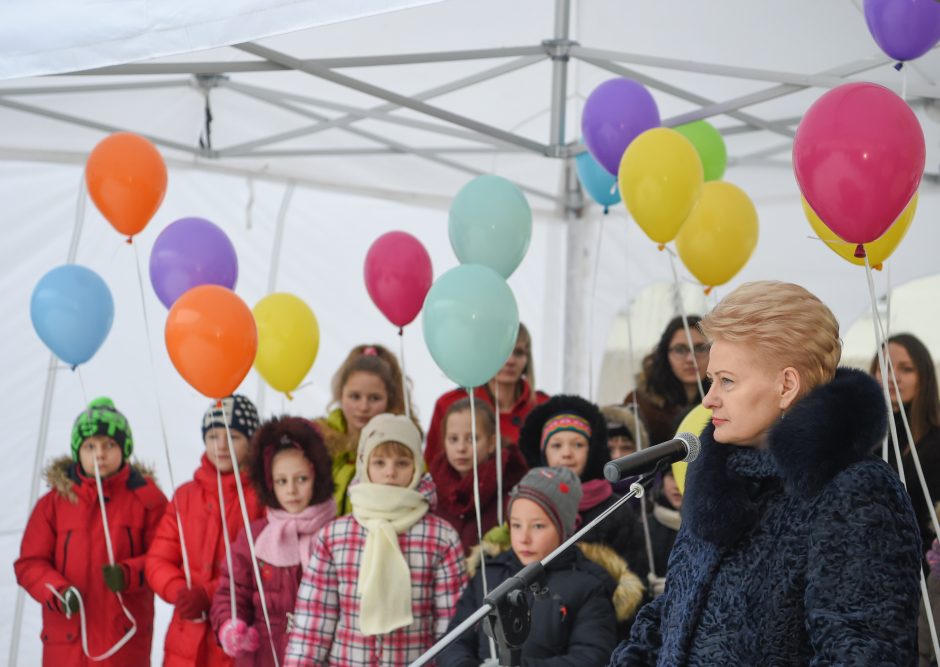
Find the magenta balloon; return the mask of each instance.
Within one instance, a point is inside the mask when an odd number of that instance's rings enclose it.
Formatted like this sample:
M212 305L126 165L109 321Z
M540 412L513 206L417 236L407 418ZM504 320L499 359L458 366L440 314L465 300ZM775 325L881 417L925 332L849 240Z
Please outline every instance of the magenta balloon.
M796 178L809 206L830 229L847 242L862 244L878 239L898 217L916 192L925 167L925 141L923 131L914 113L902 99L886 88L872 83L849 83L828 91L813 104L800 122L793 144L793 161Z
M929 51L940 39L940 3L936 0L864 0L864 13L869 30L879 47L890 57L900 61L914 60Z
M374 241L366 256L364 267L365 283L370 297L385 317L398 327L402 327L412 322L420 312L433 279L433 273L430 256L419 240L406 232L394 231L383 235Z
M158 236L151 251L149 268L151 283L160 301L168 308L184 293L194 287L207 284L219 285L234 290L238 274L238 263L234 246L223 230L208 220L196 217L178 219L166 227Z
M611 174L617 174L623 153L634 138L643 132L660 125L658 108L652 96L643 85L628 79L620 78L606 81L595 88L586 101L582 114L582 135L588 150L598 163Z

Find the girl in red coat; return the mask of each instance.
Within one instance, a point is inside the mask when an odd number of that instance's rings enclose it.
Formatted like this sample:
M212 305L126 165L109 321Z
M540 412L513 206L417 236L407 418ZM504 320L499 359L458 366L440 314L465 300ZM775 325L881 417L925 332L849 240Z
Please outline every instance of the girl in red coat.
M267 421L255 436L252 448L250 474L255 491L267 508L267 516L251 523L251 532L263 586L264 599L279 664L283 663L289 627L302 574L309 561L315 534L336 515L336 504L332 496L331 460L320 435L309 420L285 416ZM237 667L265 667L275 665L266 623L252 563L247 534L243 530L233 546L232 567L237 618L232 617L229 569L223 564L221 580L212 603L211 620L224 651L234 658Z
M465 398L451 405L445 416L443 432L444 451L437 456L429 467L438 493L438 506L435 513L449 522L457 530L466 553L479 543L474 494L473 453L474 449L471 426L471 407L469 399ZM491 407L485 403L476 403L476 442L482 534L497 525L499 504L504 503L508 497L508 491L520 481L528 469L525 460L517 446L509 445L502 447L503 498L498 497L498 490L495 451L495 416Z
M226 419L241 474L249 519L254 520L262 516L263 510L249 482L245 466L250 440L259 424L256 408L247 397L236 395L222 400L223 408L210 407L204 416L202 430L206 451L192 481L184 484L177 490L160 523L146 561L146 580L160 597L175 607L165 640L164 663L165 667L229 667L234 663L218 644L207 620L213 595L218 587L221 565L226 559L225 543L219 503L219 487L221 483L225 515L225 528L231 542L243 527L233 462L229 454L226 435ZM188 584L184 568L177 514L185 540L191 584Z
M109 398L98 398L75 420L71 440L72 457L55 460L45 474L52 490L40 499L27 524L19 557L14 566L18 583L43 606L43 665L49 667L141 665L150 665L153 616L153 593L144 581L144 559L167 501L144 469L128 461L134 447L131 430L124 415L117 411ZM93 662L82 649L79 598L86 618L88 654L99 657L113 649L134 626L122 608L122 603L137 624L133 636L107 659ZM114 562L109 560L95 474L96 462L102 485Z

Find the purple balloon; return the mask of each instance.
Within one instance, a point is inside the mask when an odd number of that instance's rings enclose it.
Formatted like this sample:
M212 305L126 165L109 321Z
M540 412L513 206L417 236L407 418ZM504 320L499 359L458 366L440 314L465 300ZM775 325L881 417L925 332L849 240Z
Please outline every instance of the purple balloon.
M156 239L151 252L149 269L151 282L160 301L169 309L180 296L194 287L207 284L219 285L234 290L238 273L238 263L234 246L223 230L204 218L191 217L177 220L165 228Z
M915 59L924 54L940 41L940 3L936 0L864 0L864 13L869 30L879 47L890 57L901 62Z
M595 160L611 174L616 176L623 153L634 138L643 132L660 125L660 118L657 106L652 96L643 85L628 79L620 78L606 81L595 88L585 103L582 115L582 132L585 144Z

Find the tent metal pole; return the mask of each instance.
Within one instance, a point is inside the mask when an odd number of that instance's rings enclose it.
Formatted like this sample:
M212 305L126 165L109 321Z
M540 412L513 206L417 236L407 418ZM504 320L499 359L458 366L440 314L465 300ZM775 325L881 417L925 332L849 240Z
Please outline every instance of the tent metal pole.
M571 45L569 38L570 12L570 0L556 0L555 7L555 23L553 39L544 43L548 50L552 61L552 89L551 94L549 146L553 156L561 156L565 141L567 93L567 78L569 58L568 51Z
M40 425L34 461L33 474L30 487L28 511L32 511L38 499L43 460L45 456L49 425L59 363L54 353L50 353L40 419ZM76 206L75 223L67 254L66 263L71 264L75 262L85 216L85 199L86 195L84 173L82 172ZM9 667L16 667L18 660L20 638L22 629L22 620L25 592L22 587L18 585L15 602L13 624L8 660Z
M504 64L418 93L412 96L415 100L423 100L446 94L496 77L522 68L543 60L544 56L528 56ZM234 145L219 152L220 156L228 155L227 151L242 150L307 135L336 127L345 127L361 119L348 113L347 115L312 126L274 135L251 142ZM393 104L384 104L368 109L372 112L387 112L397 109L401 105Z
M83 84L68 86L0 88L0 96L20 96L101 92L186 87L191 87L191 80L187 78L158 81L147 81L103 84Z
M226 88L304 116L309 117L306 109L302 109L288 102L292 101L337 111L362 118L369 118L383 122L408 127L475 142L485 142L493 146L518 148L494 138L442 124L423 121L364 109L360 109L347 105L285 92L282 94L270 89L228 81L219 84Z
M579 221L584 209L584 199L573 158L566 158L564 162L564 215L566 222L566 256L563 347L564 353L562 385L565 392L585 395L583 384L585 377L587 330L588 318L586 317L588 300L585 296L585 287L589 282L586 235L588 226Z
M302 62L329 68L346 68L433 63L539 55L544 55L544 47L538 45L454 51L312 59L306 59ZM185 74L215 74L285 70L293 68L271 61L207 61L202 62L152 63L135 63L116 65L60 74L55 76Z
M538 154L548 155L549 151L546 145L450 111L417 100L413 98L337 72L319 65L314 65L284 53L253 43L244 43L235 46L242 51L286 65L296 70L366 94L370 95L483 134L499 138L510 143L522 146Z
M125 131L125 128L90 120L11 100L0 97L0 105L13 109L40 116L109 133ZM145 137L157 145L197 155L201 152L193 147L145 133L138 132L139 135Z
M407 149L379 148L296 149L263 149L230 155L226 153L226 157L329 157L342 156L399 155L405 155L416 151L425 154L445 154L490 155L506 153L529 153L518 147L460 147L430 146L428 147L416 147Z

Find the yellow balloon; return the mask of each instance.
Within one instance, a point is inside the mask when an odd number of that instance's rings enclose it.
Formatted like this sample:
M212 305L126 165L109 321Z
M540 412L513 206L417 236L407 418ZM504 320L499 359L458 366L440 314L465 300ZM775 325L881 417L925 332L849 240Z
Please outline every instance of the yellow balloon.
M673 240L695 204L701 192L704 180L702 163L694 146L685 136L669 128L653 128L639 135L631 142L622 157L618 172L619 189L629 213L650 238L661 245Z
M700 435L711 420L711 410L706 408L702 405L698 405L689 412L679 425L677 433L688 432L696 435ZM672 463L672 470L679 489L681 493L685 493L685 481L688 463L684 462Z
M874 241L864 245L870 264L873 268L880 269L883 262L892 254L906 234L914 217L918 201L918 194L916 193L894 223L888 229L883 235ZM804 212L812 228L827 247L840 256L853 264L865 266L865 259L854 256L857 244L845 242L830 230L811 208L805 198L801 197Z
M286 394L291 399L290 392L294 391L310 370L318 353L319 341L319 329L316 317L307 304L298 297L288 293L273 293L261 299L252 310L258 333L258 347L254 366L265 381L273 388Z
M677 253L691 273L708 288L728 282L746 263L755 249L758 238L758 219L756 210L748 195L735 185L722 181L711 181L704 184L700 198L676 238Z

